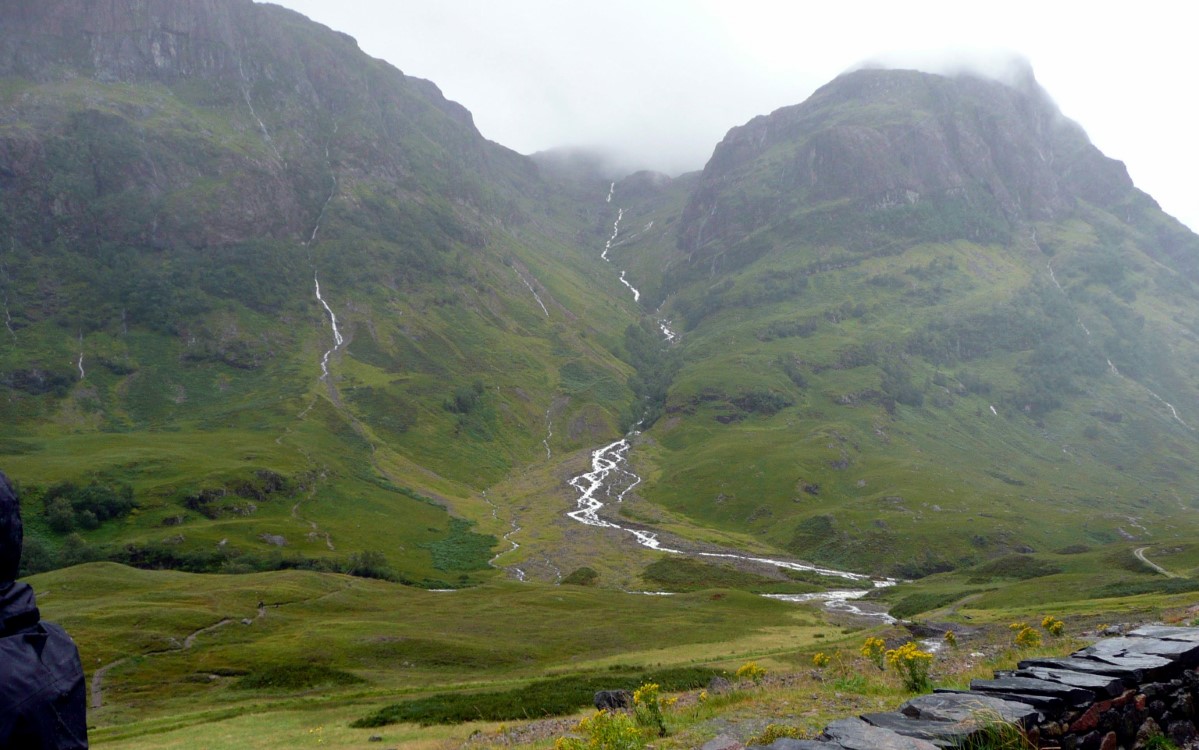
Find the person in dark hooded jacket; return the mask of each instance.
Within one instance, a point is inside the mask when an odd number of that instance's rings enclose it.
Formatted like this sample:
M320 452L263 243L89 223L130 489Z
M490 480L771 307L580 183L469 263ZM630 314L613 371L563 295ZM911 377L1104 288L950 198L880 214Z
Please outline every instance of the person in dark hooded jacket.
M27 584L14 582L18 574L23 540L23 529L17 497L7 477L0 471L0 748L67 749L87 748L86 713L86 692L80 658L75 644L59 626L41 621L32 590Z

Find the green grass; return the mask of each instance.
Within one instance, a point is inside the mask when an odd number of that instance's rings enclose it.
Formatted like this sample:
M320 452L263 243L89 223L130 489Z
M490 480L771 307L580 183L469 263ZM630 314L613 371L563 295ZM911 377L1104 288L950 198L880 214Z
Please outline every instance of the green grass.
M631 673L626 670L610 670L606 673L569 677L531 682L517 689L474 693L445 693L386 707L351 723L353 727L370 728L403 722L416 723L426 726L434 724L456 724L471 721L503 721L538 718L570 714L593 703L594 694L601 690L626 690L631 692L643 684L656 683L667 693L703 687L716 675L728 676L718 670L701 668L679 668L666 671Z

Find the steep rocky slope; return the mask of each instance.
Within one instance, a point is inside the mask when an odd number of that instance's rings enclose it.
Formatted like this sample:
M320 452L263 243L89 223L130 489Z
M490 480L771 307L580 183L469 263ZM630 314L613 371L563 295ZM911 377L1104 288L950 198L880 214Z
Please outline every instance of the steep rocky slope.
M642 494L705 525L746 530L827 562L868 565L907 575L960 565L1006 551L1167 534L1193 496L1196 382L1195 266L1199 240L1133 186L1123 166L1094 149L1079 126L1063 117L1029 72L1013 85L967 76L950 78L911 71L859 70L830 82L807 101L734 128L716 149L681 211L664 208L653 222L678 228L632 243L624 252L662 270L648 286L685 331L679 350L682 365L644 454L660 478Z
M234 549L306 559L387 547L395 570L433 575L486 570L488 536L472 537L425 501L435 493L500 531L505 524L473 509L477 491L548 450L578 448L616 432L631 406L621 354L622 331L636 316L615 279L597 285L587 272L596 261L572 241L594 227L588 208L569 208L533 162L479 136L468 110L444 98L436 86L362 54L353 40L279 7L240 0L59 0L43 4L4 2L0 46L0 281L7 327L0 351L1 412L9 426L6 466L38 493L57 480L134 487L143 516L127 530L78 528L88 539L176 545L206 570L226 563ZM473 541L468 562L436 562L437 539ZM181 455L148 458L164 431L177 435ZM363 532L357 513L379 513L385 526ZM296 509L307 499L317 504L312 519ZM387 528L410 544L383 544ZM47 547L64 550L62 538L46 535ZM54 465L62 454L77 457L76 465ZM266 481L275 491L247 490Z

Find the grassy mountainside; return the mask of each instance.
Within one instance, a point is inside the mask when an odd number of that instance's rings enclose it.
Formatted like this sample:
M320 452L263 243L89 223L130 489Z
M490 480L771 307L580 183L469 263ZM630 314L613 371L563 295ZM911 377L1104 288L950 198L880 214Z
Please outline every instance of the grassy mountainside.
M685 331L676 352L683 362L641 455L655 477L643 496L704 526L746 531L792 552L825 562L910 576L966 565L1009 552L1188 534L1197 445L1189 405L1196 403L1195 238L1131 185L1121 165L1100 155L1030 79L1023 87L897 71L861 71L834 81L804 103L734 129L717 149L671 231L633 243L626 252L660 268L664 314Z
M0 462L27 491L34 567L101 557L213 571L328 563L346 570L350 555L371 552L374 571L440 585L485 577L501 525L476 493L548 450L571 451L615 434L631 408L621 335L635 315L615 284L597 286L587 274L595 262L572 243L591 224L587 211L566 207L530 161L480 137L465 109L444 99L434 86L365 56L351 40L276 6L230 3L114 3L111 16L64 1L13 11L0 40L0 230L5 248L0 271L6 326L0 345L1 414L7 426ZM137 507L110 514L85 496L94 492L131 492ZM441 505L483 527L454 523Z
M524 158L479 137L468 112L425 83L360 53L353 41L280 8L236 0L57 0L33 5L1 1L0 180L0 420L0 466L21 484L28 527L27 564L45 612L75 633L96 691L95 741L116 746L294 746L300 740L360 745L369 733L348 723L413 697L449 703L589 688L684 668L733 668L754 657L786 670L808 665L814 648L846 648L873 624L757 596L859 585L765 565L651 552L624 533L564 518L592 449L637 429L616 521L663 530L666 544L792 557L913 579L867 597L899 615L995 624L1048 612L1090 619L1187 606L1193 588L1196 437L1199 240L1165 215L1028 79L1015 85L896 71L860 71L835 80L810 100L732 130L703 172L674 178L640 172L611 184L585 156ZM422 730L408 724L401 737L423 746L470 737L468 729Z

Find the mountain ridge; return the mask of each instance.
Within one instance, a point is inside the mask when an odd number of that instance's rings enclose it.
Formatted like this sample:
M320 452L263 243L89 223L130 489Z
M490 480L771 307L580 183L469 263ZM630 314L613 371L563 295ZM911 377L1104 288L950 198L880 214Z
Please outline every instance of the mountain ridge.
M570 509L564 463L641 422L634 463L645 478L624 513L671 517L679 530L732 535L825 563L907 576L1052 543L1028 518L1000 522L982 543L960 536L971 502L944 529L910 517L874 524L915 491L924 507L944 507L963 484L988 501L1030 508L1029 485L1056 494L1047 447L1082 443L1089 479L1049 509L1065 517L1102 487L1130 490L1160 475L1185 485L1174 467L1195 452L1188 438L1161 454L1141 398L1179 404L1197 388L1173 342L1189 349L1196 238L1175 224L1065 118L1028 72L1015 87L971 76L860 69L833 80L807 100L731 129L702 172L674 178L639 172L612 183L586 154L521 156L480 137L467 111L424 83L364 55L352 41L284 9L232 0L193 5L172 0L63 0L28 10L0 38L4 115L0 117L0 201L12 259L2 278L11 335L0 364L11 398L3 408L28 440L183 428L220 440L218 426L248 431L250 442L290 447L298 455L237 468L192 468L186 481L94 456L91 473L133 483L155 523L196 524L185 547L209 548L245 504L201 518L207 499L270 471L292 479L290 494L312 491L314 475L394 493L402 507L434 496L498 538L532 502ZM508 569L533 556L565 555L571 522L547 513L547 547L510 552ZM536 491L498 507L481 491L517 481L520 472L537 472ZM261 550L280 534L240 518L242 545ZM324 508L339 535L374 545L340 509ZM942 554L907 566L914 540L940 539ZM959 434L991 463L972 467L945 434ZM925 454L947 461L943 477L912 478ZM1004 414L997 437L975 436L979 418ZM641 557L603 567L605 575L636 576ZM32 476L54 477L35 450L21 459ZM176 533L150 525L135 534L154 545ZM1124 454L1139 473L1121 478L1112 457ZM1030 480L1003 467L1025 455ZM304 554L342 553L311 539ZM1116 539L1114 515L1096 538Z

